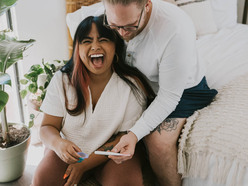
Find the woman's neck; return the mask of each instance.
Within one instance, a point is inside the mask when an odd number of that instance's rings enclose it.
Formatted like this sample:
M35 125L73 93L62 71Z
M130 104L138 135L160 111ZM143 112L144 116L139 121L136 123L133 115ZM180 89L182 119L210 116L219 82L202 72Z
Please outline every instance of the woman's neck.
M89 86L91 93L92 101L92 105L93 111L102 93L109 81L113 73L111 70L109 73L105 73L100 75L92 74L90 76L90 82Z
M103 83L104 85L104 82L108 82L111 77L113 73L112 70L107 73L101 74L100 75L96 74L91 74L89 75L90 79L90 85L91 83L95 84L99 84Z

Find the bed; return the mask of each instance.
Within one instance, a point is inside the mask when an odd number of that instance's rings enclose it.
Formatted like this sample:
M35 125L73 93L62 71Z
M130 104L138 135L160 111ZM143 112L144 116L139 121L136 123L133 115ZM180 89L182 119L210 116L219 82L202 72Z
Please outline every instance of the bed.
M206 76L209 86L218 90L219 92L214 101L207 107L197 111L188 119L182 132L179 139L178 154L178 171L183 177L183 186L248 186L248 142L247 138L248 134L248 25L237 23L237 0L178 0L174 1L168 0L184 10L192 19L195 25L197 36L197 47L204 63L206 67ZM91 6L81 5L67 14L67 24L72 35L79 20L88 15L97 13L100 7L98 3L94 0L86 5L95 4ZM247 14L248 0L244 1L243 23L246 23Z

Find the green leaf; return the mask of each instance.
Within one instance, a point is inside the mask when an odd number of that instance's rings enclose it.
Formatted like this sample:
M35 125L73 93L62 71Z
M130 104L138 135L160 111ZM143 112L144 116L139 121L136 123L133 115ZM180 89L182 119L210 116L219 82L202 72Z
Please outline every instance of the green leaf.
M43 91L41 95L41 100L43 101L45 99L46 91Z
M20 82L22 85L26 85L28 82L29 81L25 79L21 79Z
M30 116L29 116L31 120L35 118L35 115L34 114L30 114Z
M31 65L30 72L34 72L38 74L38 75L44 73L44 71L41 66L42 65L37 64L32 66Z
M36 65L32 65L30 68L30 71L36 71L41 68L41 65L39 64L34 64Z
M42 91L45 89L43 88L45 87L41 86L38 88Z
M33 71L27 74L29 75L27 76L32 77L38 77L39 74L35 71Z
M2 85L6 84L11 86L11 80L10 76L6 73L1 73L0 71L0 85Z
M34 124L34 120L30 120L29 123L28 128L32 128Z
M45 90L48 86L50 81L46 81L48 82L45 82L44 86Z
M24 99L26 96L28 92L26 91L28 90L23 89L25 90L21 90L20 94L22 99Z
M52 70L52 72L55 72L56 70L56 66L53 64L50 65L50 66Z
M67 64L68 60L63 60L63 63L66 64Z
M37 101L41 101L42 100L41 96L38 96L37 99Z
M28 75L30 74L25 74L24 77L29 80L32 78Z
M8 101L9 97L7 93L3 91L0 91L0 99L1 97L0 102L0 112L1 112L3 108L4 108Z
M38 84L33 83L28 86L28 90L32 93L36 93L38 88L37 85Z
M15 4L17 0L0 0L0 15L2 15L4 13L10 8L15 5Z
M31 77L31 80L33 83L37 83L38 77L38 76L34 77Z
M52 70L50 69L49 65L46 65L45 63L44 68L44 69L46 73L47 74L51 76L53 76Z
M16 40L15 37L11 36L12 32L2 31L0 31L0 72L5 72L8 67L9 67L18 61L22 59L23 59L23 53L35 40L30 39L29 41Z

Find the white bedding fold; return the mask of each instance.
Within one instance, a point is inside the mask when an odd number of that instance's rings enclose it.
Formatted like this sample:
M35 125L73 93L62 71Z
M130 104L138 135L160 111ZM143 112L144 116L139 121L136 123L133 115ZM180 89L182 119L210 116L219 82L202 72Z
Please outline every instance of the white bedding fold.
M228 186L242 186L248 183L243 183L245 173L247 176L248 164L248 139L247 141L248 132L248 73L237 78L220 89L215 101L207 107L199 111L195 112L193 116L189 117L182 134L180 138L178 158L178 171L185 177L197 177L203 179L208 177L212 177L214 183L225 184L228 178L229 180ZM211 165L209 160L212 155L214 157L215 163ZM209 172L210 166L212 171Z

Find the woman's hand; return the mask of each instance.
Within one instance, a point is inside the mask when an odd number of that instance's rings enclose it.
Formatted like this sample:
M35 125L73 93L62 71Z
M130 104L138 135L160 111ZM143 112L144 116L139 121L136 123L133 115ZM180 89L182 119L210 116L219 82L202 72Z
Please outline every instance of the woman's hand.
M112 150L112 152L119 152L124 154L128 154L131 156L107 156L110 158L116 163L119 164L126 160L131 159L134 154L136 144L138 140L136 136L133 132L129 132L129 133L121 137L120 141L119 142Z
M83 162L82 163L72 164L68 166L64 176L64 179L68 178L67 179L67 181L65 185L63 186L74 186L74 185L79 183L80 180L84 173Z
M57 155L66 163L68 164L72 164L77 162L81 156L77 154L77 152L81 152L81 149L76 145L72 142L61 138L54 146L54 150Z

